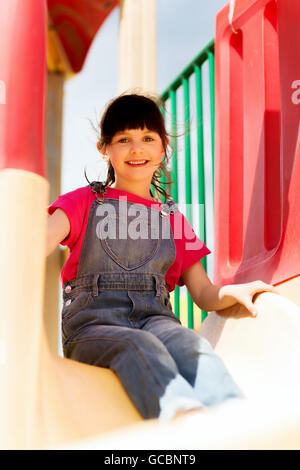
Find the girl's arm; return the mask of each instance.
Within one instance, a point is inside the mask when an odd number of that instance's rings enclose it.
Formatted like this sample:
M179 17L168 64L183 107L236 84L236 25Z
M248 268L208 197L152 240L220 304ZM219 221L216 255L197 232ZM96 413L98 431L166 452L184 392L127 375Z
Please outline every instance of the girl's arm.
M46 256L50 255L61 241L65 239L69 235L70 229L70 223L68 218L65 212L60 209L56 209L54 213L50 216L48 216L47 234L46 247Z
M261 281L256 281L248 283L231 285L219 286L212 284L207 275L200 261L193 265L183 273L182 278L190 294L192 299L202 310L207 311L222 310L235 304L239 303L245 306L250 311L253 316L257 316L257 311L253 302L253 297L257 292L269 291L278 293L276 288Z

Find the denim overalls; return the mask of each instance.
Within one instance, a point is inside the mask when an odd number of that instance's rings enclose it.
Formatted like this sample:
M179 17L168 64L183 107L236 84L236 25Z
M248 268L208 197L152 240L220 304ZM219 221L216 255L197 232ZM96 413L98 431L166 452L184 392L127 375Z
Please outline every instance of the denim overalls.
M240 397L240 391L206 339L202 338L194 331L183 326L172 311L169 292L165 280L165 274L175 259L176 251L168 214L178 208L173 201L169 201L159 210L123 200L106 198L100 193L91 206L76 279L64 284L62 320L63 350L66 357L86 363L111 369L117 374L133 403L144 418L172 418L178 411L217 404L229 398Z

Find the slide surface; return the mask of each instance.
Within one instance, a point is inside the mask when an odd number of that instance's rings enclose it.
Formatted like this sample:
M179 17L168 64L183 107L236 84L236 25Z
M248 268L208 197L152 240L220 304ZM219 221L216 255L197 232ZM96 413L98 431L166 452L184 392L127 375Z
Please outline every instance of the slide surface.
M86 440L76 441L70 444L70 448L94 449L271 449L300 449L300 406L299 402L300 382L299 360L300 350L300 307L284 296L271 293L261 293L255 301L259 313L256 318L250 317L245 308L237 306L224 310L221 314L213 312L207 317L200 330L201 334L211 341L216 351L222 358L244 393L245 399L229 401L219 406L208 408L201 412L190 413L168 423L160 423L155 420L131 425L124 430L99 434ZM279 292L287 292L291 287L284 283L278 287ZM298 278L292 281L293 287L299 285Z

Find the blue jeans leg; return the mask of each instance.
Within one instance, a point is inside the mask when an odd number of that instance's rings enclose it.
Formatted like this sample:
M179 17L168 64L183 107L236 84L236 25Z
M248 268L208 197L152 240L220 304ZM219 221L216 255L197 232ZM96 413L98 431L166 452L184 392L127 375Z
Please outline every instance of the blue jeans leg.
M180 375L175 362L162 342L150 332L132 328L106 325L95 325L84 328L65 345L65 355L75 360L103 367L107 367L116 372L129 396L141 414L145 418L153 418L170 419L179 411L203 406L197 398L191 385Z
M208 341L193 330L184 327L168 317L153 315L145 324L143 328L152 333L163 343L174 360L181 376L185 378L192 386L198 399L206 406L217 405L228 399L235 398L241 398L242 394L239 388L232 378L220 357L216 354Z

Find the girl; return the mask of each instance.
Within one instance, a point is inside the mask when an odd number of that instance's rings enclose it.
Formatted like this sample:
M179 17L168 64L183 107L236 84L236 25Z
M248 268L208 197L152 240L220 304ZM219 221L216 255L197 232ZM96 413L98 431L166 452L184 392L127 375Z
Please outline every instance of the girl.
M64 355L75 360L112 369L118 375L130 398L144 418L171 418L181 411L218 404L227 399L241 396L239 389L208 342L193 330L183 327L172 311L169 293L178 285L185 285L195 303L205 311L220 310L239 302L256 315L252 298L255 293L274 288L259 281L242 285L215 286L211 283L199 261L210 252L199 238L167 193L159 184L161 173L165 169L168 141L163 118L158 106L152 98L136 94L124 94L112 101L107 108L100 123L101 136L96 146L108 164L107 180L103 183L95 182L59 197L49 208L47 255L60 243L69 247L70 253L62 271L63 297L62 326ZM154 198L151 189L151 183L165 199L165 204Z

